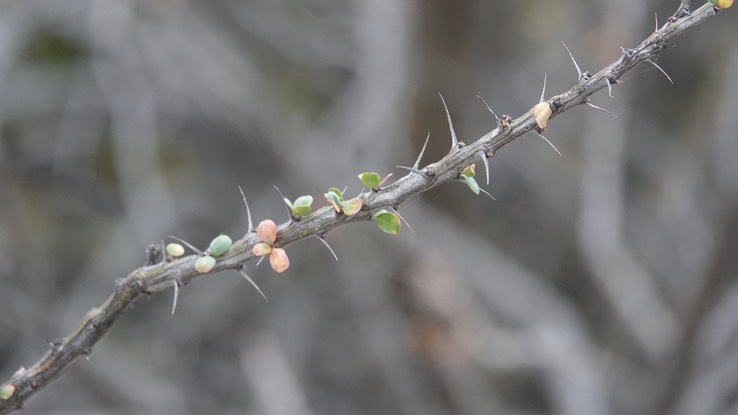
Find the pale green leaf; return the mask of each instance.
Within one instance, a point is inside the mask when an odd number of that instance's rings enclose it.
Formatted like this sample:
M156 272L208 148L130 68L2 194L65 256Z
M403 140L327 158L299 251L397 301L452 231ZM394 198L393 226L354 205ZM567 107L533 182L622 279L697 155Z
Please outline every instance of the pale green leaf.
M381 230L389 234L396 235L400 233L401 225L400 219L397 215L386 210L381 210L374 214L373 219L377 224Z

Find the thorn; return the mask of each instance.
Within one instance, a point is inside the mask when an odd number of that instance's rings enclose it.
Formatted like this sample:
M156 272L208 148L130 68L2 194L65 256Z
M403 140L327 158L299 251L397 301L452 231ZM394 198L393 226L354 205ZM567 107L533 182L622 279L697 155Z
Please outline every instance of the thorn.
M324 238L318 235L313 235L313 236L321 241L329 250L333 256L336 261L338 261L337 255L327 242Z
M479 190L491 198L491 199L496 201L496 198L487 191L481 188L479 188Z
M427 177L427 175L422 172L422 171L416 168L409 167L405 166L397 165L395 167L413 172L419 175Z
M173 282L174 294L171 315L174 315L176 308L178 300L179 292L179 282L176 280L172 280Z
M287 210L290 220L294 222L295 218L291 209L289 205L288 204L286 199L282 193L275 184L273 186L279 194L280 195L285 206Z
M563 158L562 154L559 151L554 145L551 141L549 141L546 137L541 134L537 132L535 133L541 138L550 146L554 149L559 156Z
M585 99L585 104L591 107L592 108L610 115L616 118L619 118L615 114L605 109L594 104L588 99L586 101Z
M267 302L269 302L268 298L265 295L259 287L254 281L245 271L245 266L242 266L239 272L258 292L264 299Z
M447 120L449 125L452 141L452 145L451 147L452 149L457 148L459 143L455 132L453 126L449 111L445 101L442 95L439 92L439 95L441 99L447 116Z
M494 117L498 126L501 127L502 125L502 121L481 96L477 95L477 98L484 104L487 109Z
M414 232L414 231L412 227L410 225L399 213L396 209L392 208L393 213L397 215L401 220L408 228L413 234Z
M561 42L567 51L576 69L578 74L578 78L577 81L581 80L583 78L583 74L581 68L580 68L567 45L562 40Z
M649 63L658 69L669 81L672 85L674 84L673 80L670 77L662 68L651 59L646 59L645 61Z
M389 179L395 174L391 172L390 173L385 176L385 177L381 179L379 185L377 186L377 190L381 189L381 186ZM371 191L375 191L375 189L370 189ZM426 142L427 144L427 141Z
M544 80L543 87L540 100L539 102L543 102L544 100L545 93L547 80L547 73L544 73Z
M488 187L490 178L489 171L489 165L488 158L485 152L481 150L481 157L485 167L486 177L486 184Z
M608 94L610 98L614 98L614 96L612 94L612 83L609 78L606 78L607 85L608 89Z
M239 187L238 185L240 191L247 210L248 224L248 228L247 233L248 233L254 230L253 223L248 203L245 195L243 190L240 185Z
M256 264L256 267L258 267L264 259L266 256L267 255L262 255L264 256L259 257L259 259Z
M205 255L205 253L184 240L174 236L173 235L169 235L169 237L174 239L184 244L188 247L193 251L199 255Z
M429 142L430 132L428 132L424 145L423 145L418 157L412 168L417 170L421 161L423 155L426 149L428 142Z
M655 28L654 32L658 31L659 27L658 19L658 15L656 11L654 14L655 20Z

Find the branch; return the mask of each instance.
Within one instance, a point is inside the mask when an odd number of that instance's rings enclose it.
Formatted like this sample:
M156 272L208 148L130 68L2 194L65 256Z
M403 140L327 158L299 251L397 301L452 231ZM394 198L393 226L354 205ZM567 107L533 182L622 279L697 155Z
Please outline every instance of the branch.
M654 64L654 60L666 47L667 42L718 13L720 8L708 3L690 14L688 1L681 1L679 9L664 25L633 49L623 49L620 58L594 75L584 72L572 89L537 104L528 112L514 120L504 115L497 127L470 145L456 144L444 158L421 169L416 166L406 175L387 187L365 190L359 196L364 204L357 214L348 216L328 206L309 215L293 219L279 226L274 247L284 247L297 241L313 237L321 237L334 228L348 223L371 220L374 212L383 208L394 212L406 201L428 190L460 178L465 168L476 163L481 154L485 161L509 143L531 131L539 133L546 129L547 121L578 105L587 104L590 96L604 88L610 89L627 72L644 62ZM92 348L127 310L143 295L185 285L193 279L205 274L196 271L194 265L199 256L192 255L179 259L148 264L115 281L113 292L103 304L88 311L73 331L65 337L50 342L50 348L39 361L28 368L20 367L0 388L0 415L22 408L29 397L59 376L81 356L87 356ZM218 257L216 264L208 273L230 270L241 270L245 263L255 257L251 249L261 240L250 227L245 236L234 243L225 255Z

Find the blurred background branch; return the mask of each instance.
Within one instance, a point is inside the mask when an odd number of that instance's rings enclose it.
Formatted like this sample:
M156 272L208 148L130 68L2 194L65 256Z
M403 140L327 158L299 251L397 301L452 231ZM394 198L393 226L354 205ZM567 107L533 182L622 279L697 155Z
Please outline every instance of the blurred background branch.
M656 69L643 68L614 90L614 101L599 93L594 102L615 112L619 118L574 109L547 134L565 156L561 160L537 140L520 140L493 159L491 190L498 202L480 202L463 186L446 186L423 196L402 211L417 233L388 238L369 224L359 238L339 230L328 237L342 260L336 264L319 244L303 244L290 252L292 267L287 278L274 278L266 267L250 272L270 295L269 306L237 274L182 290L177 315L170 317L168 301L141 302L93 351L91 364L78 365L29 403L32 413L159 413L482 414L735 413L738 388L735 315L738 309L735 219L738 187L736 124L738 49L733 41L736 16L730 11L681 39L658 62L677 84L672 87ZM474 97L481 94L498 113L520 114L538 98L542 72L549 72L549 91L562 91L574 82L570 59L558 42L564 39L584 69L600 68L653 31L653 12L665 18L678 6L675 1L544 2L336 0L216 1L9 0L0 5L0 351L0 373L11 373L46 350L45 341L67 333L84 313L108 294L112 281L98 276L124 274L143 259L143 246L173 232L201 247L217 232L240 234L247 224L237 185L246 187L256 219L283 211L271 185L277 183L286 196L323 193L326 185L366 170L388 171L415 158L428 130L433 135L426 160L437 160L448 150L447 129L437 91L445 96L461 140L488 132L493 121Z

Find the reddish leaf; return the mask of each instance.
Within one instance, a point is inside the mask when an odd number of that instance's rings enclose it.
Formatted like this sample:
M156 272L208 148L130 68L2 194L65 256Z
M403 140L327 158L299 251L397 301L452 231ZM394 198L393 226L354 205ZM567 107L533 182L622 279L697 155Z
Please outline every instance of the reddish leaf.
M281 273L289 268L289 259L287 255L285 250L281 248L274 248L269 258L270 265L276 272Z
M276 239L277 233L276 224L272 220L268 219L260 222L257 227L257 233L262 241L270 245L272 245Z

